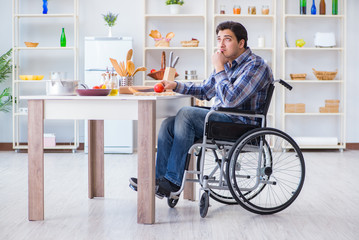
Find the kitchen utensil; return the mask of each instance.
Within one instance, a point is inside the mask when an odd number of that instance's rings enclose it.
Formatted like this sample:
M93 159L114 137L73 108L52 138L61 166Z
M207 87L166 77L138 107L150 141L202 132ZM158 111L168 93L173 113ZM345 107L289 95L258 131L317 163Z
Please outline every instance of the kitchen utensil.
M173 61L171 65L173 69L174 67L175 69L176 64L178 63L179 57L180 56L177 56L174 61Z
M130 60L128 61L127 62L127 71L129 76L133 76L134 70L135 72L135 67L134 63Z
M122 69L118 63L117 60L110 58L110 60L116 72L121 76L125 76L125 75Z
M136 68L132 76L134 76L137 72L141 71L145 71L148 69L145 67L139 67L137 68Z
M75 92L78 86L78 81L74 80L64 80L58 79L60 80L52 80L46 81L46 94L48 95L59 96L66 95L64 96L72 95L76 95Z
M133 53L133 49L131 49L127 52L126 61L126 62L130 60L131 60Z
M81 96L105 96L109 95L109 94L111 91L111 89L76 89L77 94Z
M169 57L169 67L172 67L172 61L173 55L173 51L171 51Z
M146 75L156 80L162 80L164 76L166 65L166 55L164 51L163 50L161 57L161 69L157 71L151 72L153 73L149 73ZM178 73L175 73L175 77L177 77L179 76Z

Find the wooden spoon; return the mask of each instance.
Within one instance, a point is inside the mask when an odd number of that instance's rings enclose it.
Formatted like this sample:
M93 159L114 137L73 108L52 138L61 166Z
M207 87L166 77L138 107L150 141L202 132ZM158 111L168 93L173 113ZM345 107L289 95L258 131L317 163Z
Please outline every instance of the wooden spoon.
M127 72L125 63L122 61L121 60L120 64L123 74L124 74L123 77L127 76L128 73Z
M113 66L116 71L120 76L124 76L124 74L120 66L117 61L117 60L110 58L110 60Z
M134 70L135 72L135 67L134 63L130 60L128 61L127 62L127 71L129 76L133 76Z
M131 60L133 53L133 49L131 49L127 52L126 61L126 62L130 60Z
M145 71L148 69L145 67L140 67L136 68L136 69L132 75L133 77L137 72L141 71Z

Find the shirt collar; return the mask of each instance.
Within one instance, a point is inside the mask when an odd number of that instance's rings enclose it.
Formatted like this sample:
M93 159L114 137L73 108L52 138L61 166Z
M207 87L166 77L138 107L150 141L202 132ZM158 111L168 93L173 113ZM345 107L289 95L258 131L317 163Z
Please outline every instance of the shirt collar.
M230 65L229 61L225 66L226 71L227 71L232 68L239 65L240 64L252 54L252 52L250 48L248 46L245 51L238 57L235 60L234 59Z

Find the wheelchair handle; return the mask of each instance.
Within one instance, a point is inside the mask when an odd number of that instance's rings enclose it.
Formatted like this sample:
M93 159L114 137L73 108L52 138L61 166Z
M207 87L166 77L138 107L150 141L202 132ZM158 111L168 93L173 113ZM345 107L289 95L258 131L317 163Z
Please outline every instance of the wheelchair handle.
M278 82L289 90L292 90L293 87L283 80L281 79L273 81L276 82Z

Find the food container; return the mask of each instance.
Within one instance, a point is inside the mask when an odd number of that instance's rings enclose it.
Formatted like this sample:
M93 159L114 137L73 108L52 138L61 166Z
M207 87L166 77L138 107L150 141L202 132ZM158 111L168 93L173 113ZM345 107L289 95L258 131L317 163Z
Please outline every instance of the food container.
M240 14L241 13L241 9L240 5L234 5L233 8L233 14Z
M262 8L262 15L269 15L269 6L267 5L263 5Z
M76 92L75 92L78 86L78 81L76 80L48 80L50 81L46 81L46 93L47 95L58 96L63 96L76 95Z
M248 6L248 14L251 15L256 15L256 7L254 6Z

